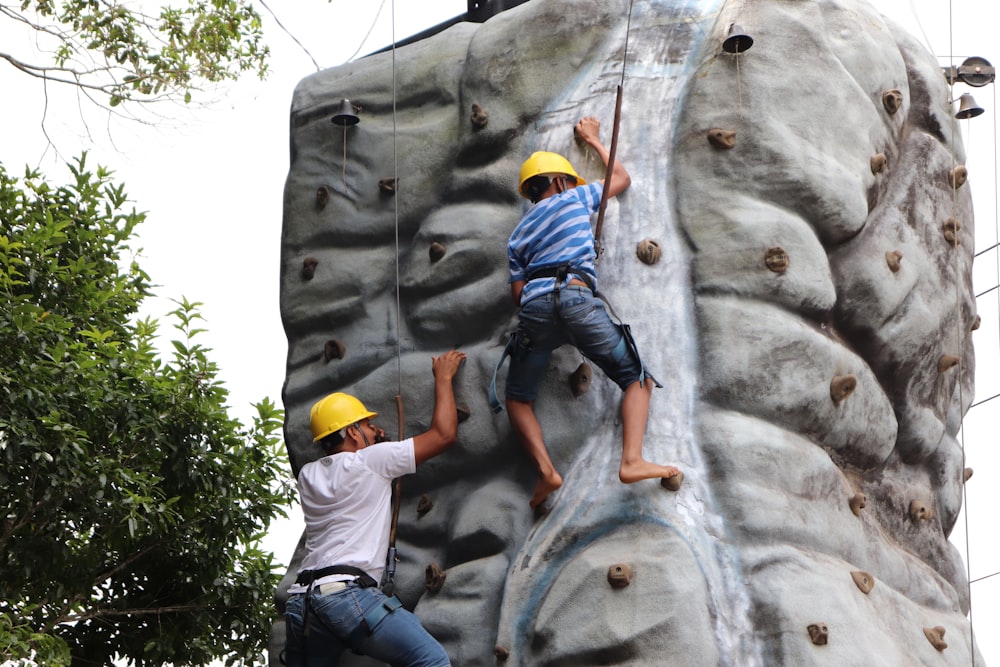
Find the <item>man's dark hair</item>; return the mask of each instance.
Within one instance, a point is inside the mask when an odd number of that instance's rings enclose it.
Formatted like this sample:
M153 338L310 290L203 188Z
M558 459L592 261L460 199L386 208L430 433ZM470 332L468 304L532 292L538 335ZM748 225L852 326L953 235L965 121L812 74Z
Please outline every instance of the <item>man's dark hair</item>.
M522 188L524 192L533 203L537 203L540 199L544 192L548 190L552 182L552 178L542 175L536 175L526 180ZM562 174L561 176L574 184L578 181L576 178L568 174Z
M336 453L340 448L344 442L344 438L339 431L335 431L320 439L318 443L323 450L327 455Z

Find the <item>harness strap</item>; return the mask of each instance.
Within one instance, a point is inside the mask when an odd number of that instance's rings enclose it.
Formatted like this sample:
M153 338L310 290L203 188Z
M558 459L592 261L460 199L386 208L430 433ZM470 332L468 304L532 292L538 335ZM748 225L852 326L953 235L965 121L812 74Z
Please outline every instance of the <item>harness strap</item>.
M401 607L403 603L394 595L383 600L365 613L363 620L351 634L349 640L350 645L353 652L363 655L362 649L364 641L373 634L381 622L389 615Z
M351 575L356 577L358 585L364 588L373 587L377 587L378 583L369 575L359 568L348 565L338 564L315 570L305 570L300 572L295 580L297 584L310 586L310 590L315 581L324 577L335 574Z
M511 334L498 362L493 372L489 387L488 399L489 405L494 414L499 414L503 411L503 407L497 395L496 386L497 375L508 357L511 355L516 344L516 332Z

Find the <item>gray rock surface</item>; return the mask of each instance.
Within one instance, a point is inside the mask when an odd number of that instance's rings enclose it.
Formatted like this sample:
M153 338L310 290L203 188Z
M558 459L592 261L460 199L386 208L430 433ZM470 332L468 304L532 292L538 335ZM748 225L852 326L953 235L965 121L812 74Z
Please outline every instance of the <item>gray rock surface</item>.
M430 39L310 76L294 92L282 249L281 308L289 343L285 435L294 468L320 455L308 436L308 409L323 394L340 389L359 395L395 431L395 395L402 394L407 435L424 431L431 413L430 356L459 345L470 357L456 381L458 400L470 410L456 447L404 480L398 592L461 667L499 664L493 648L503 648L507 665L789 666L982 665L967 624L968 586L960 557L947 540L961 505L964 462L955 435L973 396L972 205L968 186L953 188L948 175L965 160L940 66L918 43L860 0L730 3L719 0L634 1L630 23L625 0L535 0L480 24L460 24ZM644 452L652 460L679 464L687 475L682 490L670 494L653 481L626 486L617 482L620 390L598 372L591 391L574 400L566 380L582 359L569 347L556 353L536 407L564 483L549 514L536 521L527 506L535 475L503 416L494 416L486 405L486 387L514 319L506 283L505 241L524 208L515 191L518 165L535 149L563 152L588 180L603 177L600 161L573 142L572 125L581 115L597 115L609 139L624 60L624 99L618 156L633 174L633 187L607 208L600 287L635 332L645 360L666 388L654 392ZM753 48L736 56L720 45L734 21L755 37ZM344 129L329 123L345 97L360 107L360 124ZM637 261L636 244L647 237L659 243L663 258L652 266ZM424 588L424 569L433 562L448 574L440 592ZM622 565L633 573L627 588L609 586L608 570ZM707 139L716 128L734 134L732 148L716 148ZM923 630L943 626L947 649L934 648ZM825 624L828 643L813 644L807 627ZM473 103L489 114L485 128L471 122ZM865 594L851 576L860 570L875 586ZM788 265L764 262L773 248L781 248ZM280 620L274 628L273 664L283 640ZM417 500L426 493L434 507L418 516ZM893 113L882 98L892 90L901 104ZM396 177L395 193L381 191L379 180ZM302 272L307 257L316 262L311 278ZM433 243L444 247L443 258L431 260ZM291 573L277 594L281 607Z

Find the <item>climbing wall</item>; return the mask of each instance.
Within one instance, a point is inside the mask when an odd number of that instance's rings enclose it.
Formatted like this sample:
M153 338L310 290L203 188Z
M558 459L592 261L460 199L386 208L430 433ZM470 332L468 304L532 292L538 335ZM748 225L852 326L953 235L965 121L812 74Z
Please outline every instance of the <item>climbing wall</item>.
M407 436L426 430L432 409L430 357L455 346L469 354L455 385L462 418L459 445L404 480L397 579L400 597L446 647L455 665L837 666L983 665L970 637L965 566L946 539L958 514L964 477L955 433L973 395L972 212L960 144L941 67L929 53L863 2L823 0L808 3L638 0L621 0L534 0L480 24L460 24L427 40L310 76L295 91L291 113L291 166L286 186L281 279L282 315L289 342L285 436L294 469L319 456L308 434L308 409L321 395L341 389L362 397L390 433L396 430L395 395L402 394ZM633 329L647 364L665 387L653 393L645 457L684 469L685 485L673 494L652 481L626 486L617 481L620 391L598 371L580 396L568 380L583 360L569 347L555 354L536 406L554 460L566 482L538 520L527 507L535 476L503 416L490 413L486 387L514 321L506 280L505 241L525 207L516 194L517 167L535 149L563 152L589 181L603 176L601 162L573 141L572 126L583 115L598 116L609 143L617 86L625 76L618 157L633 175L633 186L608 207L599 272L602 290ZM734 22L753 37L731 53L722 48ZM350 98L358 125L330 123ZM276 665L284 628L276 622L271 659ZM278 592L279 608L298 564L293 563Z

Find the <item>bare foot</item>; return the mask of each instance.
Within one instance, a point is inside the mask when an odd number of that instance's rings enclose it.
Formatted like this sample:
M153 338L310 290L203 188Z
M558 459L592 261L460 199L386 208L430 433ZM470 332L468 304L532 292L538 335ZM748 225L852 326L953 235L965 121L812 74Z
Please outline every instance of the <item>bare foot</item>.
M540 475L530 502L530 507L534 510L547 499L550 494L562 486L563 480L557 472L553 471L547 475Z
M642 460L627 464L623 463L620 467L619 474L620 481L627 484L634 483L641 480L656 478L670 478L680 474L680 470L676 467L656 464Z

